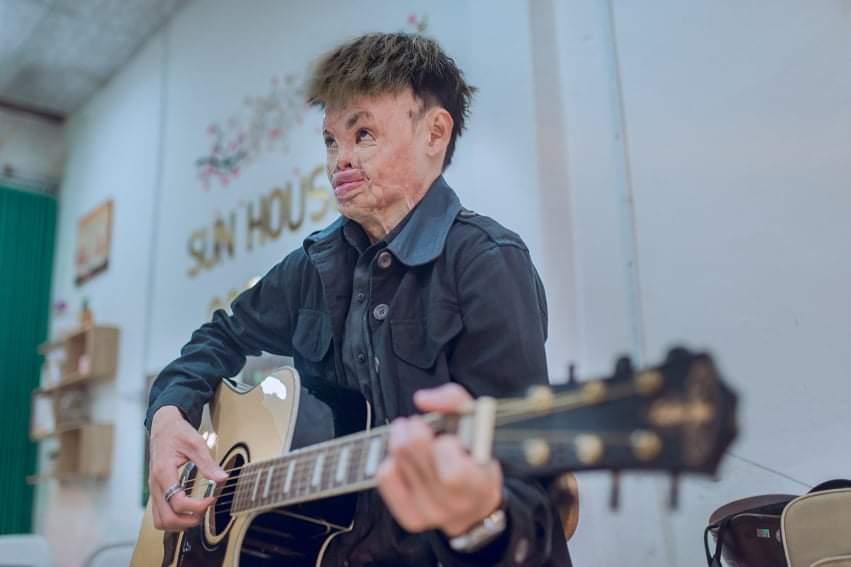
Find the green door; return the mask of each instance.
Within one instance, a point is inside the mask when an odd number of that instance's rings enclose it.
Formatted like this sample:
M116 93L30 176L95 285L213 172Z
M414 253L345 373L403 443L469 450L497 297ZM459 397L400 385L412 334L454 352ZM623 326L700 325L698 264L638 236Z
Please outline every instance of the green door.
M3 512L0 516L0 534L26 533L32 530L33 487L26 483L26 477L34 473L36 464L36 445L29 440L31 393L39 384L41 358L36 347L45 340L47 333L57 205L53 197L0 187L0 425L0 501Z

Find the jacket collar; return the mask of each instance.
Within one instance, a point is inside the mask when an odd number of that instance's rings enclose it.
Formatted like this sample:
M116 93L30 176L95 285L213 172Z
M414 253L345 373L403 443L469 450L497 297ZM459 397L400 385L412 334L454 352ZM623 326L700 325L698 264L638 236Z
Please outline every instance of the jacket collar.
M426 264L436 259L443 251L449 231L456 217L461 210L461 204L455 193L440 175L433 183L422 199L411 212L408 220L399 233L391 241L387 248L399 261L410 267ZM326 243L329 247L333 241L343 242L342 227L349 222L354 222L341 216L325 228L308 236L304 243L305 252L315 245L322 245Z

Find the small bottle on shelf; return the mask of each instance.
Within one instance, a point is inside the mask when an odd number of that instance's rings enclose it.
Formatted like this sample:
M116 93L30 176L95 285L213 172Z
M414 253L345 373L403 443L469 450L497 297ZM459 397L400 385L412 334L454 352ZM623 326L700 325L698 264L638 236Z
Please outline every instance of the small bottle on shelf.
M90 327L93 322L93 314L89 306L89 302L87 298L83 298L82 307L80 314L80 323L81 327Z

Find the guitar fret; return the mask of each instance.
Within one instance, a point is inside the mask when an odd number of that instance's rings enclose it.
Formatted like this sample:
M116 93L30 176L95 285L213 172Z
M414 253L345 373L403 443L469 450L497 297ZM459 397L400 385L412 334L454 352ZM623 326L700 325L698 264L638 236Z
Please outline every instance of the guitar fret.
M318 482L312 484L311 493L320 492L328 486L329 480L329 473L332 474L334 465L334 452L324 451L321 457L322 467L320 472L318 475Z
M356 470L355 468L359 460L359 449L360 443L354 443L348 446L347 454L345 458L346 462L343 471L343 476L344 478L342 482L352 482L357 480Z
M367 469L367 464L369 460L370 450L372 438L368 438L361 441L361 449L360 456L357 468L357 479L364 479L370 477L366 471Z
M319 487L320 485L321 476L325 458L325 453L321 452L315 460L315 464L312 477L311 486L315 487Z
M342 483L346 480L348 463L350 457L351 447L345 444L340 451L339 459L337 463L335 478L336 483Z
M290 491L291 496L298 496L301 494L303 473L305 467L307 466L310 459L310 455L304 455L299 457L299 459L295 467L295 474L293 474L293 487L291 493Z
M251 500L251 501L255 501L263 470L261 469L256 472L256 477L252 493Z
M271 485L273 477L273 472L276 466L270 466L267 474L267 478L264 489L262 498L264 499L268 498Z
M357 445L358 451L358 456L354 468L355 480L360 481L364 480L366 477L365 469L367 456L368 456L366 439L361 439Z
M369 478L376 473L380 462L383 439L379 436L371 438L370 442L364 471Z
M291 486L295 469L296 460L292 459L289 463L282 491L285 494L289 493Z
M335 486L337 473L341 456L341 452L346 445L340 445L333 448L328 454L325 465L325 471L323 474L323 490L331 489Z
M296 471L296 476L298 491L299 496L306 496L310 491L310 476L313 470L314 464L316 461L316 455L310 454L304 461L300 471Z

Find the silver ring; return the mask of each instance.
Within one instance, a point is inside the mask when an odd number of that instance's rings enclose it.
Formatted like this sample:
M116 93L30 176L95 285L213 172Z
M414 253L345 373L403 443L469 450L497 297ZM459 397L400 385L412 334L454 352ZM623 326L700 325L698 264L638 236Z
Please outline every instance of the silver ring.
M168 503L171 498L177 493L184 490L183 487L179 482L167 488L164 494L164 500Z

